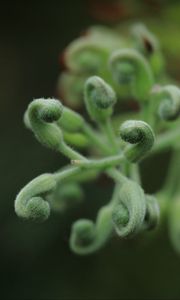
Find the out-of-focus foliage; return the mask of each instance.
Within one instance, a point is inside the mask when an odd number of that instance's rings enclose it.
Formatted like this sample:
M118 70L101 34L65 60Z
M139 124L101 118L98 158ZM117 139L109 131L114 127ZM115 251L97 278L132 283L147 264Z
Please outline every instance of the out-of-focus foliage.
M172 14L178 15L180 11L179 1L163 1L159 0L139 1L118 1L126 6L121 13L116 14L116 20L99 19L95 9L95 2L101 2L100 13L105 3L114 1L91 1L77 0L72 6L72 0L62 1L49 2L3 1L1 5L1 24L0 28L1 36L0 59L1 63L0 80L1 115L1 170L3 170L1 177L0 230L1 297L5 299L52 299L68 298L73 299L80 299L126 298L130 299L139 298L148 299L152 298L171 299L180 297L179 288L179 277L180 259L174 253L167 237L165 228L150 242L150 238L131 240L123 243L118 239L114 239L100 252L91 257L79 258L71 253L68 248L68 239L71 223L80 217L94 218L98 208L109 199L112 187L110 182L101 176L93 185L83 185L86 191L86 201L65 216L54 215L48 222L41 225L24 223L18 220L14 212L13 202L14 196L24 184L37 175L48 170L53 171L60 165L66 162L55 153L51 153L36 142L22 125L22 115L30 100L36 97L56 96L55 85L59 71L58 56L69 43L78 36L80 32L95 23L101 23L115 26L120 25L121 31L123 26L128 27L135 22L145 22L150 31L156 34L161 43L161 48L165 54L168 73L179 80L179 19ZM141 164L143 186L148 193L154 193L162 185L168 167L169 151L162 155L152 158ZM110 14L109 6L106 10L106 16ZM127 119L127 115L123 114L122 121ZM154 166L156 173L150 173ZM95 189L97 198L93 197ZM116 6L113 12L118 12ZM165 10L167 14L163 17Z

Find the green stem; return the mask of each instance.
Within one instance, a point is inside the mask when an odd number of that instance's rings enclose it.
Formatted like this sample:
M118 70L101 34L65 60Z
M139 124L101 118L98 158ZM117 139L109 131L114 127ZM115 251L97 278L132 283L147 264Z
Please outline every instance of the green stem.
M119 196L119 192L121 187L121 185L118 181L117 183L117 178L116 181L115 186L114 188L112 197L109 203L110 206L113 206L117 201ZM113 176L112 172L110 175L110 173L108 174L111 178ZM113 171L112 169L111 171Z
M129 176L130 162L129 164L128 160L125 160L121 166L121 172L123 172L123 173L127 178Z
M85 160L73 160L72 163L77 166L88 169L94 169L94 168L98 170L99 169L105 169L113 167L118 165L123 162L125 158L123 154L118 154L120 155L116 155L109 157L96 160L95 159L93 160L83 161Z
M79 174L80 170L81 171L79 167L68 167L70 168L66 168L58 171L54 173L54 177L56 181L61 181L71 176L73 176Z
M119 184L119 187L123 186L121 185L128 181L127 177L124 176L121 172L114 168L107 170L106 173Z
M113 127L112 128L112 124L109 118L105 121L107 122L101 123L101 125L100 125L102 130L105 134L106 135L109 142L109 144L112 148L111 154L113 150L113 153L117 153L119 151L119 147L117 142L116 139L116 138Z
M54 177L57 182L61 182L67 179L76 182L82 182L92 180L96 178L99 174L100 173L96 170L89 170L83 169L79 167L69 166L70 167L63 168L58 171L54 173Z
M129 174L131 179L141 185L141 180L140 175L139 166L136 162L136 164L130 164L129 169L130 174Z
M62 142L59 149L59 152L62 153L71 160L74 159L88 160L84 157L84 156L80 154L76 151L74 150L69 146L63 142Z
M168 197L172 197L179 192L180 188L179 185L180 167L180 155L179 150L175 150L174 152L173 150L172 156L170 162L170 164L167 177L164 185L165 187L166 193L170 196Z
M148 99L147 101L142 103L141 106L141 119L146 122L153 128L154 128L155 117L154 110L155 112L154 106L154 102L152 100L154 99Z
M160 224L163 224L164 221L167 220L168 215L169 211L169 207L170 201L169 197L166 192L166 189L160 189L162 190L157 193L156 194L156 198L158 202L160 210Z

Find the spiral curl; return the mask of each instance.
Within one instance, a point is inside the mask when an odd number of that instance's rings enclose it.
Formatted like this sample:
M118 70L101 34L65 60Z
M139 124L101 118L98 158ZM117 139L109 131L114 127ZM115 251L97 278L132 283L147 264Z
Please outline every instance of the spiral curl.
M151 54L159 49L159 44L158 40L153 33L149 31L145 25L141 23L139 23L132 26L132 33L136 41L138 48L144 52L151 55Z
M41 222L45 221L49 217L50 213L50 206L48 202L42 198L42 196L53 191L54 190L56 186L56 182L52 174L43 174L29 182L19 193L16 198L15 203L15 211L18 216L24 219L29 220Z
M107 118L111 116L113 107L116 102L116 97L115 93L111 87L111 86L107 84L104 80L97 76L91 76L86 82L84 92L85 102L86 108L92 120L102 122L106 120Z
M61 116L63 110L63 106L62 105L58 100L52 99L37 99L32 101L28 107L27 111L25 114L24 120L27 127L31 129L34 133L37 139L44 145L55 150L58 150L62 140L62 135L61 131L56 124L52 123L58 120Z
M135 97L140 101L147 101L149 94L154 82L153 75L150 67L147 61L136 49L126 49L122 49L116 51L111 55L109 65L110 63L110 69L114 78L114 80L120 84L127 82L131 85L132 92Z
M116 231L118 235L119 236L123 238L127 237L131 237L137 234L141 229L144 221L146 210L146 205L145 196L143 191L141 187L136 183L132 181L128 180L127 181L127 182L123 184L123 185L120 190L118 200L114 206L112 212L112 220Z
M62 97L66 105L74 109L76 109L80 108L83 102L83 91L85 80L87 79L87 75L76 74L72 73L69 71L65 71L60 74L57 84L57 92L60 98Z
M128 120L123 123L120 128L120 135L123 140L131 144L136 144L134 145L130 145L125 148L124 152L127 159L131 162L137 162L143 158L150 151L154 144L155 138L153 131L150 126L146 123L142 121L132 120Z
M105 62L107 58L108 54L108 52L105 47L100 46L95 40L82 37L82 38L77 39L70 44L67 48L65 52L64 59L65 57L65 63L69 70L70 70L78 74L85 72L90 74L98 72Z
M162 72L164 68L164 59L162 54L160 48L159 42L157 38L153 33L149 31L145 25L141 23L139 23L132 26L132 30L131 31L134 38L135 43L135 47L143 53L147 58L152 69L154 74L158 77Z
M82 219L75 222L72 227L70 239L70 247L74 253L82 255L87 255L93 253L102 247L106 242L110 236L112 232L112 228L113 229L111 220L112 210L111 206L107 206L109 205L103 207L99 210L98 215L96 221L96 223L93 223L93 221L86 219Z
M179 117L180 113L180 90L178 87L171 85L166 85L168 86L161 87L158 89L156 89L156 94L160 100L159 110L158 112L161 119L167 121L171 121L175 120Z

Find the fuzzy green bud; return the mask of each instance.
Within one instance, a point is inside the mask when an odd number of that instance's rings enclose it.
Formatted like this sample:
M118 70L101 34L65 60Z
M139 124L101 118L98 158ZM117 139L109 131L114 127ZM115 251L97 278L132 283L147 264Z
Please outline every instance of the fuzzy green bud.
M112 219L115 229L117 233L120 237L128 237L132 236L136 234L141 230L145 215L146 209L145 196L143 191L141 187L136 183L132 181L128 180L127 181L120 189L119 196L117 203L114 205L112 213Z
M98 213L97 218L95 224L91 221L86 219L82 219L77 221L73 224L70 239L70 246L72 250L76 253L81 255L85 255L90 254L96 251L104 245L109 237L110 237L113 228L111 220L112 208L108 205L101 208Z
M175 120L179 117L180 113L180 90L178 87L171 85L166 85L168 86L160 87L154 92L154 95L157 95L158 99L160 99L161 103L160 101L159 111L158 111L160 118L167 121L171 121Z
M65 52L65 61L67 66L69 70L79 73L85 72L90 74L95 73L97 73L103 65L107 59L108 52L104 46L98 45L98 43L94 40L93 40L86 38L82 37L78 39L77 39L70 44L67 48Z
M29 182L19 193L16 198L15 203L15 211L18 216L28 220L36 221L40 222L44 221L49 217L50 213L50 207L48 202L43 199L41 195L47 194L48 193L54 190L56 186L56 182L54 179L53 175L49 174L43 174Z
M26 125L30 126L32 131L33 131L37 139L44 145L55 150L58 150L62 142L62 133L60 129L55 123L60 118L62 114L63 108L62 104L57 100L53 99L36 99L38 100L33 100L28 107L28 109L26 113L25 114L25 119Z
M110 68L113 76L116 82L120 84L128 82L131 88L133 96L134 96L140 101L147 101L150 92L154 83L153 75L150 67L147 60L137 51L134 49L123 49L115 51L111 56L110 61Z
M128 146L125 149L125 155L130 162L136 162L140 160L150 151L154 144L155 138L154 133L150 126L146 123L142 121L132 120L128 120L123 123L120 128L120 135L122 139L126 142L133 144Z
M111 86L107 84L104 80L97 76L92 76L86 81L85 88L84 93L85 91L85 100L86 108L92 120L102 122L104 121L111 116L113 107L116 102L116 97L115 93L111 87Z

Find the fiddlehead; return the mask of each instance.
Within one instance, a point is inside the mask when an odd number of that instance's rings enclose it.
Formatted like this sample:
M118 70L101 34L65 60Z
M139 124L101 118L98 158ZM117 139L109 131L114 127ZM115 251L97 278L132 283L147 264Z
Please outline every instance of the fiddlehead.
M130 84L134 95L139 101L145 101L148 97L154 81L152 72L150 67L148 63L144 57L140 53L134 49L122 49L117 51L113 53L110 59L110 68L113 75L115 81L121 84L125 82Z
M127 159L131 162L136 162L140 160L150 151L153 146L155 138L153 131L149 125L143 121L129 120L130 121L126 121L121 125L120 130L120 135L123 140L134 145L130 145L125 148L124 152Z
M65 52L64 59L65 57L65 63L68 68L68 69L80 74L80 73L84 72L92 74L98 72L98 71L102 66L107 58L108 53L106 49L105 48L100 46L97 42L90 39L80 38L73 42L69 45Z
M161 119L164 120L169 121L174 120L178 118L180 114L180 90L178 87L171 85L166 85L168 86L160 87L157 89L156 89L155 93L160 101L159 112L158 112Z
M58 150L62 140L62 135L61 131L56 124L52 123L58 120L61 116L63 108L61 104L58 100L52 99L38 99L33 101L32 101L28 107L24 120L27 127L31 128L31 129L34 133L37 139L44 145L48 147L53 149Z
M25 115L24 119L27 125L30 126L36 137L42 144L52 149L60 152L66 156L71 159L85 159L82 155L75 151L64 142L62 131L58 123L63 111L63 107L61 103L57 100L53 99L38 99L31 102ZM71 113L71 110L66 110L66 116L70 114L72 115L73 121L74 126L80 126L81 118L77 113ZM67 126L67 117L63 119L63 124Z
M147 57L155 75L159 75L162 71L164 67L164 61L160 48L159 42L155 35L151 32L148 29L144 24L140 23L139 23L132 26L132 34L134 37L135 43L135 47L139 50Z
M49 203L45 200L43 199L47 193L51 192L55 189L56 185L56 181L54 179L53 175L49 174L43 174L29 182L20 192L17 196L15 202L15 211L18 216L28 220L39 221L44 221L49 217L50 213L50 208Z
M138 48L143 52L148 55L150 55L155 51L159 49L159 43L157 38L148 30L144 24L140 23L133 25L132 29L132 33L134 37Z
M66 105L74 109L81 107L83 100L83 89L85 81L87 77L87 75L76 74L66 71L67 72L62 72L59 78L57 85L57 92L59 96L59 97L63 99Z
M136 183L132 181L128 180L122 186L120 190L118 200L115 204L113 208L112 215L112 219L115 229L117 233L120 237L129 237L133 236L139 232L141 230L145 216L146 210L146 205L145 196L143 191L141 187Z
M112 230L111 216L112 212L112 207L107 205L101 208L98 213L97 219L95 225L91 220L83 219L79 220L74 223L72 227L70 239L70 246L73 252L77 254L85 255L90 254L96 251L104 245L111 234Z
M86 81L84 93L85 99L86 108L92 120L102 122L104 121L111 116L112 113L112 109L116 101L116 96L114 91L113 90L104 80L97 76L92 76Z

